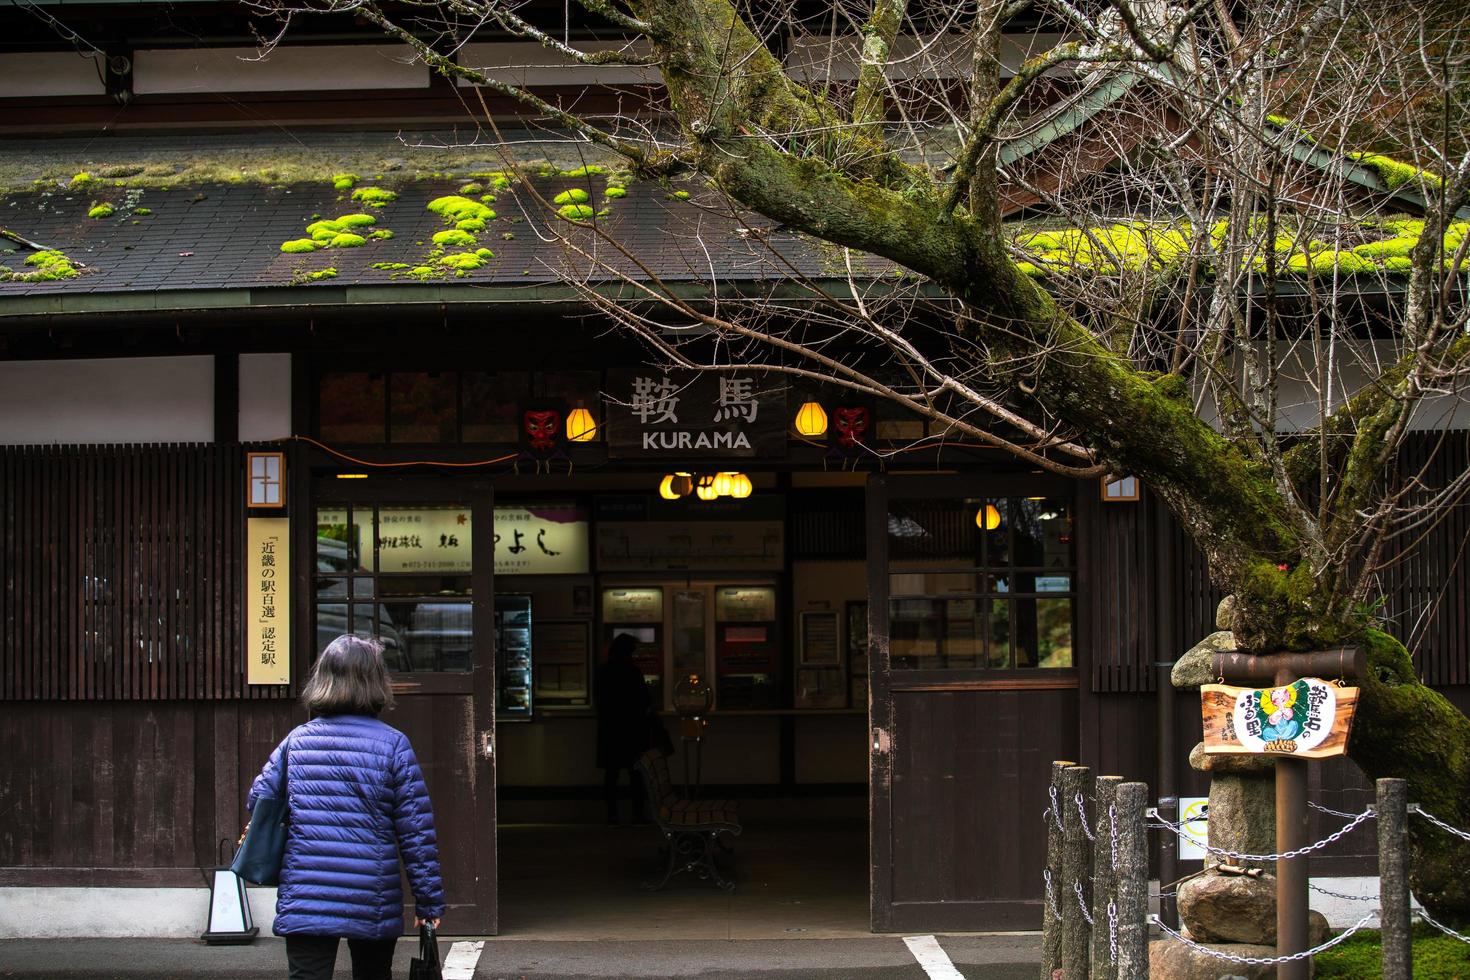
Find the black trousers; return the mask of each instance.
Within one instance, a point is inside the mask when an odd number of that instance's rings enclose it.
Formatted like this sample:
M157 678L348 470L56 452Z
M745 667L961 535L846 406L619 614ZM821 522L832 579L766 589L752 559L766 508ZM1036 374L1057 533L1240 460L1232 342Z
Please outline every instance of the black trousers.
M642 822L645 818L645 797L642 779L637 769L630 767L609 767L604 770L604 795L608 821L613 824L618 818L618 784L620 773L627 771L629 779L629 784L632 801L632 814L634 822Z
M339 937L306 935L289 935L285 937L288 962L288 980L332 980L339 943ZM351 959L353 980L391 980L392 962L397 943L395 939L377 940L347 939Z

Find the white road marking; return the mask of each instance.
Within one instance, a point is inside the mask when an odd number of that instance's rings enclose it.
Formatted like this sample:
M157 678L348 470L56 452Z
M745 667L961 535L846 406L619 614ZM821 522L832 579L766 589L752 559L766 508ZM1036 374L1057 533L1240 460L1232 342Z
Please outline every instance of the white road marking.
M964 980L963 976L954 966L933 935L904 937L904 942L925 972L931 980Z
M484 946L484 941L462 941L454 943L445 958L441 967L443 980L472 980L476 967Z

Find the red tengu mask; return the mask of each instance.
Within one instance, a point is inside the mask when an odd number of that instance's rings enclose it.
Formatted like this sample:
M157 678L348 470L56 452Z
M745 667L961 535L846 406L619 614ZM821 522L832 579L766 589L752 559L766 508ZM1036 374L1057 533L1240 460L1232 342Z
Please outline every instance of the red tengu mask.
M869 425L869 409L865 406L853 406L851 407L836 407L834 414L834 424L838 444L845 449L851 450L861 443Z
M525 411L523 418L523 427L530 447L537 452L544 453L554 450L561 425L561 412L554 410Z

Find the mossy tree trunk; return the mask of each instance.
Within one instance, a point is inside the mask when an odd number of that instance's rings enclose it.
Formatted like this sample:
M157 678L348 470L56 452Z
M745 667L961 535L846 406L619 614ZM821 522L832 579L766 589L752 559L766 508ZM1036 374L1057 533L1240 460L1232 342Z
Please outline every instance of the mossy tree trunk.
M644 0L634 6L650 25L671 97L693 150L695 166L742 205L821 239L886 257L933 280L964 304L973 328L997 363L1030 365L1015 381L1039 416L1065 424L1118 471L1138 475L1165 501L1204 553L1218 583L1238 596L1236 636L1255 651L1298 650L1351 642L1365 642L1373 655L1350 752L1370 777L1395 776L1409 780L1411 797L1458 826L1470 826L1470 721L1444 698L1418 681L1401 645L1346 611L1340 596L1322 591L1318 581L1335 577L1265 467L1196 416L1181 378L1146 376L1066 313L1009 259L994 210L950 207L924 171L905 166L875 144L870 127L847 132L822 103L787 79L780 66L726 0ZM1458 922L1470 918L1470 885L1470 849L1420 823L1414 833L1416 894L1429 909Z

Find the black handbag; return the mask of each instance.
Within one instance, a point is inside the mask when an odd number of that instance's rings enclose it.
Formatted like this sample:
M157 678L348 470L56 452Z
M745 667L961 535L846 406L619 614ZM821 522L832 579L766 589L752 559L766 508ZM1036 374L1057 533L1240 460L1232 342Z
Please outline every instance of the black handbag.
M281 779L282 793L280 797L264 797L257 799L244 835L231 865L231 870L244 880L261 885L278 885L283 860L289 815L288 808L288 782L289 740L281 749Z
M409 980L442 980L442 975L435 929L426 921L420 928L420 941L419 956L412 958L410 962Z

